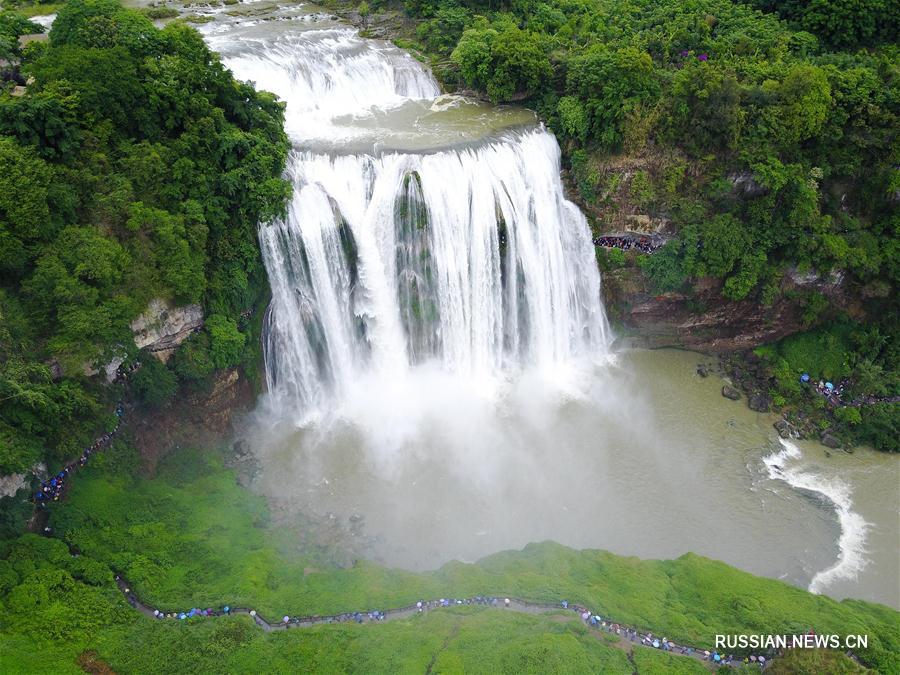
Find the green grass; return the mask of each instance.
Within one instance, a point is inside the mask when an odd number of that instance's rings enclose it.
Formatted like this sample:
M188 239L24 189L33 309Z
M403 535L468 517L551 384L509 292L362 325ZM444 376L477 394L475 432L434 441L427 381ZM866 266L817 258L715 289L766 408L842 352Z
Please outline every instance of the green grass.
M853 675L872 672L858 664L841 652L830 650L789 650L784 656L772 662L766 672L770 675L820 675L824 673L831 675Z
M64 6L64 2L58 3L33 4L11 7L4 7L4 8L25 16L29 18L57 13Z
M199 606L252 606L268 617L391 608L410 604L422 598L495 594L554 604L563 599L587 605L603 616L695 646L712 645L716 633L743 634L798 632L814 627L818 633L869 634L868 660L885 672L897 672L900 643L896 628L899 614L890 608L859 601L838 602L776 581L752 576L716 561L691 554L669 561L639 560L596 550L576 551L550 542L528 545L524 550L498 553L473 564L453 562L432 573L416 573L387 569L363 560L350 569L327 568L317 557L295 555L296 541L290 532L269 527L265 502L243 490L216 456L185 451L163 463L157 479L132 478L128 471L133 459L123 443L76 479L68 502L55 506L51 521L58 534L79 547L86 560L96 560L126 575L142 598L170 610ZM568 629L538 642L546 647L532 652L529 640L516 642L513 629L502 645L513 645L502 668L526 669L574 646L581 639ZM462 631L458 648L444 650L451 671L473 654L494 653L495 649ZM396 636L397 643L431 641L431 632L402 622L396 627L374 627ZM328 644L345 641L351 653L360 639L354 627L330 628ZM177 650L187 649L196 633L166 626L158 640L177 640ZM124 620L114 613L106 621L115 627ZM122 653L116 659L143 658ZM104 654L118 654L111 645ZM89 594L81 604L98 598ZM532 620L522 616L509 622Z
M544 617L515 614L496 609L470 608L443 611L377 625L339 625L272 633L261 632L247 617L235 617L213 621L163 622L144 619L105 631L80 644L40 645L48 650L34 654L35 643L21 638L4 642L4 673L80 672L74 662L85 646L98 652L98 656L116 672L133 673L184 672L200 673L233 672L294 673L298 672L423 673L430 667L434 673L633 673L625 652L602 643L576 622L560 623Z
M836 323L827 327L790 336L775 344L756 350L761 355L769 358L780 357L786 360L791 370L798 374L804 372L809 373L813 381L820 379L831 380L836 383L850 374L848 360L852 350L850 335L853 329L850 324Z
M636 646L633 652L632 659L636 670L643 675L698 675L710 672L702 664L693 659L675 655L647 647Z

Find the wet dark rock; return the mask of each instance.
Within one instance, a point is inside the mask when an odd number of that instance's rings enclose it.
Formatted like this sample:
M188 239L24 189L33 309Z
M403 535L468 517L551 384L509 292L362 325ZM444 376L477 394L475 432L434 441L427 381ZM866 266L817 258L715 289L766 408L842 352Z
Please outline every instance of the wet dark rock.
M768 188L757 181L752 172L747 171L733 174L727 176L733 186L732 190L734 194L740 195L749 198L753 198L765 195L769 192Z
M792 428L789 422L784 419L779 419L773 426L778 432L780 437L786 439L792 437Z
M828 433L822 434L821 440L822 444L829 448L836 449L841 448L841 443L839 439Z
M732 386L727 384L722 387L722 396L731 400L735 401L741 399L741 394L739 390Z
M757 412L769 412L771 401L767 395L759 392L750 395L748 402L748 408Z
M708 377L709 373L708 369L705 364L699 364L696 371L699 376L704 378Z

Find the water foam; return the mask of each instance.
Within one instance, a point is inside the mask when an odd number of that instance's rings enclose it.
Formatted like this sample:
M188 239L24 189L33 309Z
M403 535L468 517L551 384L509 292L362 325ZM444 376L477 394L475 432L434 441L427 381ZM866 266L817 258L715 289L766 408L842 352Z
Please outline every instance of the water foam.
M822 476L789 464L794 464L802 458L802 452L794 443L779 438L782 449L763 458L770 478L784 481L794 488L813 492L823 496L833 505L841 530L838 540L839 555L834 565L816 573L807 589L813 593L821 593L837 580L855 580L867 563L866 552L866 539L870 526L864 518L853 510L852 494L849 485L839 478Z
M298 152L290 167L296 191L288 219L261 227L260 238L273 294L266 332L266 358L269 389L291 409L305 411L350 394L370 371L391 383L407 369L435 360L448 373L485 382L500 373L532 368L565 372L571 360L594 361L608 353L609 333L600 297L600 279L585 217L565 197L559 175L559 150L554 138L541 127L468 149L424 154L351 155L337 156Z

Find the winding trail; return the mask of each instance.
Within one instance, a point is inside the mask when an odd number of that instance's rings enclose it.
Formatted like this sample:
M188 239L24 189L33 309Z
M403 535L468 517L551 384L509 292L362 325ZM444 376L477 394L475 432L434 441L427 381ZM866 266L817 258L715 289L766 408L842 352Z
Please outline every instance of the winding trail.
M266 632L312 627L318 625L355 623L367 624L406 619L435 610L466 606L480 606L532 615L544 615L556 612L573 612L595 636L605 633L618 636L618 640L608 646L631 652L635 646L659 649L673 655L693 658L712 670L724 665L734 667L747 664L740 657L722 656L719 662L714 661L714 652L666 641L667 648L663 648L662 638L599 617L586 608L576 604L553 604L538 603L512 597L478 596L461 599L442 598L438 600L420 601L415 604L392 609L342 613L336 615L286 616L280 621L268 619L255 610L245 607L226 607L222 609L192 609L188 612L160 611L141 601L124 578L116 575L117 588L133 608L149 618L157 620L184 620L190 618L211 618L234 615L246 615L251 617L257 626ZM771 657L752 663L763 668L771 661Z

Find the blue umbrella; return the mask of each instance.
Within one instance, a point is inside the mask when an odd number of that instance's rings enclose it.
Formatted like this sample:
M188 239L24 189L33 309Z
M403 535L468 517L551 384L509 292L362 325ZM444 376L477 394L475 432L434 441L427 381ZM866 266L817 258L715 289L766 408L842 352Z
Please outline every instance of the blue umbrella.
M831 390L835 389L833 383L829 382L826 382L825 385L826 389Z
M805 383L809 381L811 376L807 373L803 373L801 376L800 380Z

